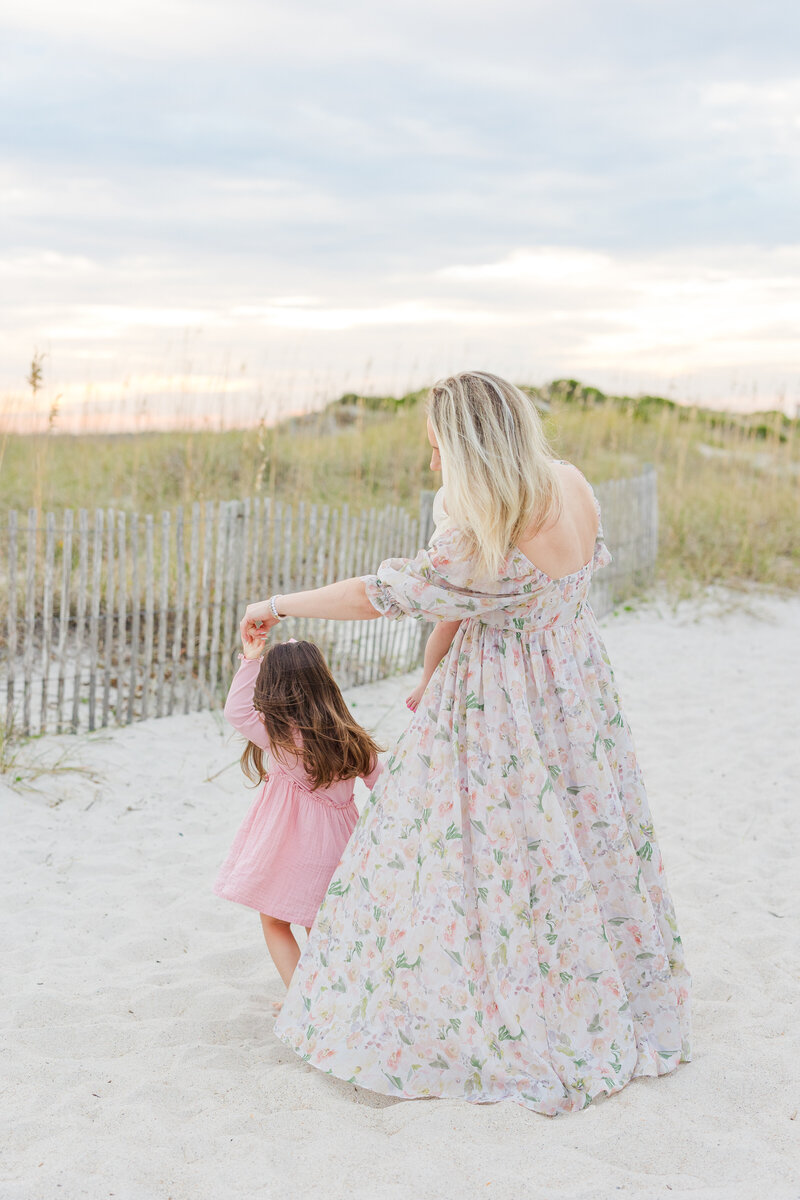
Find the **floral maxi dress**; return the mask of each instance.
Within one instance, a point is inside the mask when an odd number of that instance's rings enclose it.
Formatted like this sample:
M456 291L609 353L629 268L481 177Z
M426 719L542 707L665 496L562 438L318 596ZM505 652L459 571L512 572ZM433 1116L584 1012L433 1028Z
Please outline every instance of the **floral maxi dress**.
M401 1098L445 1097L485 1103L509 1099L549 1116L579 1109L637 1077L666 1074L690 1058L689 978L640 769L608 659L587 595L594 570L610 562L598 516L598 533L592 561L570 576L553 580L514 549L497 580L479 579L460 549L458 530L448 529L413 560L389 559L365 582L371 602L388 618L461 619L455 639L364 808L318 914L275 1027L277 1035L311 1065L372 1090Z

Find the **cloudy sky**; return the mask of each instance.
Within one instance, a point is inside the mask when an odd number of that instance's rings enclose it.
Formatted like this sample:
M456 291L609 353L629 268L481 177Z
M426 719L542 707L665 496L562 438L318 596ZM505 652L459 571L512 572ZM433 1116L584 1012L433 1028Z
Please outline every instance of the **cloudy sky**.
M567 374L610 388L660 391L682 400L794 410L800 399L800 8L789 0L492 0L401 0L400 4L258 0L118 0L113 4L27 0L0 18L0 387L6 414L27 401L21 387L34 348L45 353L46 404L59 392L62 422L200 417L237 421L320 403L343 390L404 390L461 367L485 367L531 383Z

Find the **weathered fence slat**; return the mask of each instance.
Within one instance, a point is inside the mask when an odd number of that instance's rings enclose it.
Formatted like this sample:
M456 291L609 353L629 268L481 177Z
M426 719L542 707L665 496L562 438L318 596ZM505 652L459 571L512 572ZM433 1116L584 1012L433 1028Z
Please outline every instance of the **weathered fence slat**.
M241 527L239 507L238 502L229 502L226 507L226 567L222 578L223 600L223 620L220 651L220 675L215 683L223 681L228 672L228 659L231 651L236 603L237 573L237 554L239 534Z
M43 599L41 689L40 704L40 732L45 732L47 728L47 714L50 668L51 667L54 577L55 531L55 516L53 512L47 512L45 520L45 549Z
M197 586L199 543L200 506L197 502L192 505L189 559L189 575L187 601L186 650L183 713L189 713L191 709L197 644Z
M101 587L103 528L104 515L103 510L97 509L94 516L91 605L89 623L89 681L88 704L88 727L90 731L96 729L96 694Z
M263 598L267 598L280 592L283 588L283 577L281 571L283 508L281 501L275 501L271 508L271 534L270 572L263 591Z
M64 697L67 652L71 602L70 593L70 586L72 570L72 552L73 514L72 510L66 510L63 515L61 584L59 600L59 624L58 629L56 675L56 732L61 734L63 725Z
M121 511L117 513L117 564L118 568L117 601L117 645L116 670L116 699L115 712L117 725L125 724L126 710L124 699L124 666L128 645L127 612L128 579L127 570L127 531L126 514Z
M225 559L225 523L227 508L224 502L220 502L217 507L215 516L216 534L216 553L213 586L213 598L211 620L211 642L209 664L209 677L208 681L209 693L213 694L217 689L219 645L222 611L222 593Z
M158 616L157 663L156 684L156 717L164 716L166 659L169 610L169 580L171 515L169 511L163 511L161 523L161 571Z
M237 520L237 546L235 557L236 583L234 609L234 625L247 601L249 585L249 577L250 547L249 542L251 526L251 503L249 499L245 499L241 505Z
M23 714L22 729L24 736L31 733L31 701L33 678L34 642L36 621L35 598L36 555L37 549L37 510L32 508L28 510L25 607L25 634L23 664Z
M155 626L155 574L154 551L155 532L153 516L148 514L145 520L145 545L146 549L145 572L145 624L142 669L142 719L146 719L149 714L154 646Z
M78 515L79 556L75 646L74 650L75 658L71 720L71 732L76 733L79 727L81 692L81 666L86 617L88 578L89 539L88 520L88 510L80 509Z
M102 721L102 727L107 726L110 700L110 684L113 653L115 574L115 528L114 511L109 509L107 515L106 541L107 547L106 580L104 655Z
M249 584L244 600L247 604L251 595L260 595L262 590L261 586L262 547L262 538L264 525L263 518L263 509L266 502L257 496L253 501L251 543L251 556L249 578Z
M17 651L17 546L18 518L16 511L10 511L8 518L8 546L6 559L8 571L8 603L7 624L8 670L6 685L6 713L5 726L7 734L11 733L15 726L15 675Z
M269 498L265 498L263 504L262 526L263 526L261 555L260 560L260 570L254 574L254 585L258 596L264 598L271 594L270 589L273 582L272 575L272 544L272 538L274 527L274 508L276 502Z
M176 513L175 530L175 559L176 591L168 702L167 713L171 714L174 710L183 638L183 617L185 582L185 559L184 516L183 507L179 506Z
M281 594L290 594L295 590L292 566L292 536L293 514L291 505L284 508L283 521L284 556L283 561Z
M210 704L210 691L207 687L209 621L211 598L210 596L213 558L213 543L215 504L208 502L204 508L203 553L200 580L200 622L198 652L197 689L198 703L202 706L207 699Z
M134 708L138 683L139 640L140 630L141 597L139 582L139 555L138 516L135 512L131 515L130 528L131 574L131 632L127 722L132 723L134 715Z

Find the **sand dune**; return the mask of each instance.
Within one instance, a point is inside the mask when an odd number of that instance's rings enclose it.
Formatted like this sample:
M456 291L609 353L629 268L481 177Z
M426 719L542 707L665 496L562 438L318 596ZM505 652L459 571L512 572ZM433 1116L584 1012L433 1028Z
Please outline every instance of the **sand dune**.
M800 1036L798 1032L798 900L800 600L762 599L726 614L724 597L671 613L652 605L605 621L605 635L640 753L694 984L694 1061L663 1079L643 1079L582 1113L550 1120L509 1104L481 1107L447 1101L397 1102L333 1080L302 1064L273 1038L270 1005L282 986L265 953L256 915L211 895L213 877L249 799L236 763L237 749L218 715L181 716L83 737L43 739L24 748L21 764L61 762L62 771L31 778L29 766L17 766L0 786L5 841L3 966L2 1199L230 1200L288 1196L383 1200L501 1197L505 1200L601 1200L606 1197L800 1197ZM407 678L349 692L354 711L388 743L405 723Z

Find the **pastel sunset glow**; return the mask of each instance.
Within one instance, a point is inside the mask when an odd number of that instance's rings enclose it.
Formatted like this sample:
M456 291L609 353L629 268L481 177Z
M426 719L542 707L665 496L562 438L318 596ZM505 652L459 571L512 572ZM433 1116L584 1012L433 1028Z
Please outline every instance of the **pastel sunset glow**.
M479 365L529 384L569 375L601 387L737 409L778 408L793 414L800 403L800 309L798 12L782 3L577 3L408 3L367 8L355 3L121 3L104 12L85 2L65 6L38 0L2 17L2 157L0 161L0 412L6 428L32 427L59 397L59 429L249 424L320 406L345 391L403 393L452 370ZM45 355L45 386L34 400L24 383L34 349Z

